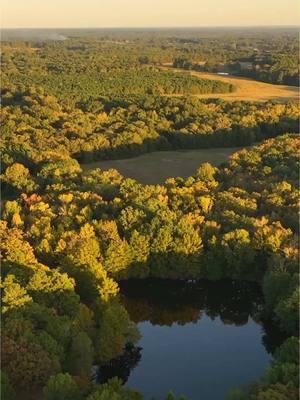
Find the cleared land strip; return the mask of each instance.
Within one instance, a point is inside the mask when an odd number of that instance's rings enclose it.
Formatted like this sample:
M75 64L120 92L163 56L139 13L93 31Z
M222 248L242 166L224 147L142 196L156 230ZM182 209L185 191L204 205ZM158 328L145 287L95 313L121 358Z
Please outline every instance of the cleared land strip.
M80 164L83 170L98 168L105 170L112 168L118 170L123 176L132 178L144 184L159 184L164 182L167 178L180 176L185 178L194 174L202 162L209 162L216 166L227 160L229 156L241 148L215 148L211 149L188 150L174 151L168 151L154 152L127 159L109 160L94 162L86 164Z
M213 73L190 71L190 74L199 78L205 79L216 80L232 84L238 89L232 93L210 94L195 95L199 98L219 98L231 101L238 101L242 100L247 101L265 101L274 100L278 101L299 100L299 88L294 86L276 85L245 78L228 75L229 76L224 76ZM176 72L181 72L186 71L181 69L177 69L168 67L160 67L161 69Z

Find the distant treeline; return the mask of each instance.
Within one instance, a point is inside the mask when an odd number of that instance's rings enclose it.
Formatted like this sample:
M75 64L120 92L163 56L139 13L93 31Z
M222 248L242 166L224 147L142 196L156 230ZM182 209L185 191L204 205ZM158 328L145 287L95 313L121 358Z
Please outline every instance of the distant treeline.
M195 62L191 59L184 57L176 58L172 65L176 68L182 68L188 70L229 73L233 75L243 76L270 83L290 85L295 86L299 86L300 79L299 68L297 53L295 52L292 54L277 54L273 55L269 54L265 55L259 55L255 54L248 57L239 59L235 57L232 60L220 63L200 63Z
M4 88L8 85L16 85L27 88L32 86L44 88L47 93L52 94L62 99L70 96L78 99L88 96L96 98L100 96L116 97L120 96L139 95L205 94L210 93L227 93L235 90L233 85L218 81L200 79L184 73L175 73L162 71L150 66L144 66L127 56L127 60L121 60L117 52L111 55L91 50L83 53L64 47L60 50L50 47L38 51L26 48L11 49L4 46L3 57L3 80Z

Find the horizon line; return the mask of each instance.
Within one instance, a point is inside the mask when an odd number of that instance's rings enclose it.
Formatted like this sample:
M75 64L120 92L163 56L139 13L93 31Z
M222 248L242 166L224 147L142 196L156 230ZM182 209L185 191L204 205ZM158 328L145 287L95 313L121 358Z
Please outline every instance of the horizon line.
M38 29L195 29L212 28L210 29L219 28L298 28L298 24L294 25L212 25L190 26L110 26L100 27L94 26L90 27L84 26L82 27L78 26L62 27L64 26L50 27L30 27L26 26L22 27L0 27L1 30L5 30Z

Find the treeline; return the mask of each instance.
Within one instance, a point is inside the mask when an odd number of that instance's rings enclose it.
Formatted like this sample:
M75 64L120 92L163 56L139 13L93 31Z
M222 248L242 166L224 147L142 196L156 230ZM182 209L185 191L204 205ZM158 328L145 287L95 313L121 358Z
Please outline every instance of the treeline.
M241 146L252 144L263 139L287 132L298 132L299 105L295 103L279 104L270 102L266 104L260 103L234 102L230 103L219 100L200 100L194 97L180 98L155 96L126 98L118 100L84 98L75 103L67 99L60 101L55 97L44 93L42 89L31 88L25 91L6 89L3 94L1 150L3 167L8 166L16 161L36 172L42 163L50 159L57 160L72 157L84 163L103 159L128 157L156 150Z
M89 372L92 364L107 362L122 352L126 343L134 343L139 334L123 308L117 301L118 286L115 280L150 276L176 279L201 278L216 280L225 278L257 281L262 284L266 304L264 313L273 317L284 331L295 336L298 331L298 300L297 193L299 138L287 135L266 142L249 150L243 150L233 155L228 164L218 169L206 163L201 165L193 178L169 178L164 185L143 185L131 179L125 179L114 170L104 171L97 169L83 173L75 160L48 161L34 177L24 165L15 163L8 167L2 177L7 189L21 195L3 203L2 228L3 318L2 365L12 384L18 389L45 385L49 377L62 371L74 375L83 393L90 387ZM294 394L296 368L275 363L267 385L281 384L270 389ZM57 387L53 380L62 381L61 389L74 381L68 376L59 375L48 382L47 387Z
M297 29L283 28L281 29L239 30L224 30L214 31L197 30L181 31L177 30L151 31L86 31L63 33L68 40L63 41L39 40L6 42L3 48L3 56L2 60L5 70L12 72L38 72L41 68L45 71L72 74L88 73L86 68L88 64L88 72L108 72L146 65L174 64L181 68L203 70L214 72L223 71L247 76L268 82L292 85L299 85L299 41ZM25 67L30 61L30 68Z
M273 54L267 53L262 55L255 53L245 58L234 57L230 60L221 63L208 63L210 62L200 63L196 62L184 56L175 59L171 65L175 68L181 68L187 70L203 71L216 73L221 72L239 76L243 76L268 83L289 85L294 86L299 86L299 62L297 53L295 52L292 54Z
M112 73L110 72L100 74L91 72L78 74L60 73L48 73L47 75L41 74L41 76L26 74L26 76L18 75L10 80L17 85L24 84L28 86L36 85L45 88L46 91L60 98L67 96L78 97L78 92L83 96L90 96L94 97L105 96L115 97L122 93L126 96L133 95L173 95L222 93L233 92L236 88L231 84L214 80L207 80L199 78L183 73L177 73L162 71L152 68L131 68L127 70L119 70Z
M254 56L248 59L252 63L252 68L248 71L238 70L237 72L245 76L248 76L254 79L260 80L265 82L283 84L288 85L299 86L300 81L299 78L300 73L299 68L299 60L296 53L291 54L274 54L276 55L269 54L262 56Z

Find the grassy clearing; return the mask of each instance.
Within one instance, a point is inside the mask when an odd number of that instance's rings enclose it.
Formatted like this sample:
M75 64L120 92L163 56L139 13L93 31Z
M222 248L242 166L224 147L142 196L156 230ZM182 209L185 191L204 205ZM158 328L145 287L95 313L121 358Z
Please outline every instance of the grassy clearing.
M81 165L84 170L99 168L106 170L112 168L117 169L123 176L133 178L145 184L156 184L163 183L167 178L180 176L187 177L194 174L199 165L204 162L209 162L216 166L227 160L230 155L240 148L215 148L213 149L185 150L179 151L169 151L155 152L128 159L100 161Z
M197 95L198 98L219 98L230 101L265 101L274 100L278 101L299 100L299 88L297 87L271 84L240 77L228 76L222 76L213 73L197 72L192 71L190 74L199 78L205 79L216 80L231 84L235 86L236 90L231 93L209 94ZM165 69L176 71L180 71L180 69L162 67Z

